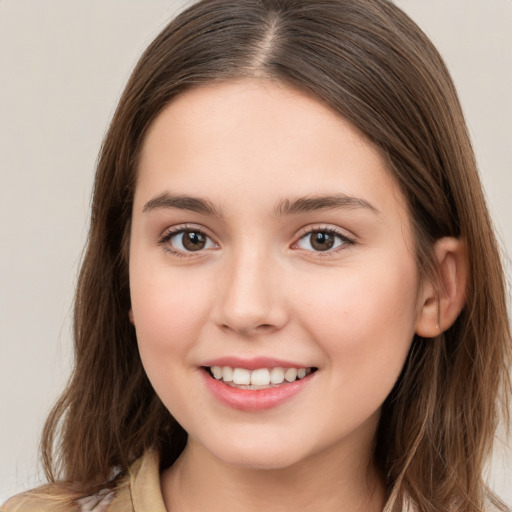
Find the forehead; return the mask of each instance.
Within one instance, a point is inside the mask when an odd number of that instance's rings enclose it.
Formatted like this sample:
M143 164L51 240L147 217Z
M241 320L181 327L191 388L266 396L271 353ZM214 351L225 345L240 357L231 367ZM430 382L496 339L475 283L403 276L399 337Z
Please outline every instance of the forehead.
M385 208L405 211L405 201L388 170L380 151L345 120L331 109L302 92L274 82L251 80L203 86L189 91L175 98L154 121L148 132L144 142L140 161L136 200L162 192L189 193L193 187L194 195L205 196L222 203L233 204L243 198L247 209L252 201L263 207L285 197L341 193L359 197Z

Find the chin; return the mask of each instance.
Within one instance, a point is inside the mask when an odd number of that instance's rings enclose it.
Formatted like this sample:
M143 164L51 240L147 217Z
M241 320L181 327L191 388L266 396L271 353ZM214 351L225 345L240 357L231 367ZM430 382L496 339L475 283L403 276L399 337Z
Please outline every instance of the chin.
M295 447L276 439L272 442L265 440L258 442L247 442L247 439L236 440L230 439L224 439L224 442L220 442L210 446L203 445L214 457L229 465L245 469L264 470L275 470L284 469L294 465L304 458L306 455Z

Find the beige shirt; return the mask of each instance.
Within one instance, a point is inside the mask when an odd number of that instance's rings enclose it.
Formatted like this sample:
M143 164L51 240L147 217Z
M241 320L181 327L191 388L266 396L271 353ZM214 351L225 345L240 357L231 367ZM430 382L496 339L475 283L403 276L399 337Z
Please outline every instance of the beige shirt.
M0 510L2 512L127 512L166 512L160 488L159 461L157 452L149 451L130 467L128 476L115 492L106 491L95 497L81 499L75 506L63 505L56 499L41 496L37 489L12 497Z

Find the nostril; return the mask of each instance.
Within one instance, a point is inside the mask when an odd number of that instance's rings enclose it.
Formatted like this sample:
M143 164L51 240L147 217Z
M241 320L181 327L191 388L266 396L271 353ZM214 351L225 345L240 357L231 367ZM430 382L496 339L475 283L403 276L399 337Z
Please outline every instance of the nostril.
M269 334L275 331L278 328L274 325L265 323L266 324L261 324L256 326L252 331L255 334Z
M276 329L276 326L269 324L260 324L253 327L250 326L246 328L244 326L236 328L234 328L228 324L224 323L221 326L222 329L228 331L235 331L241 334L246 335L252 335L260 333L269 333Z

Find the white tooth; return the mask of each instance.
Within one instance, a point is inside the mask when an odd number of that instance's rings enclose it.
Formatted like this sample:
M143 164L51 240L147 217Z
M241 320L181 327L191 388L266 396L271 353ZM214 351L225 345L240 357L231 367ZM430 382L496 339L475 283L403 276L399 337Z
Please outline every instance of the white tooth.
M300 368L297 373L297 375L298 379L302 379L306 376L307 372L308 371L304 368Z
M273 384L280 384L284 381L284 377L285 373L284 374L284 369L279 367L276 367L271 370L270 375L270 382Z
M233 383L235 384L244 385L248 385L250 384L251 376L251 371L246 369L239 368L235 368L233 372Z
M251 377L251 384L261 386L268 386L270 383L270 373L268 369L264 368L260 369L252 370Z
M286 381L291 382L295 381L297 377L297 369L295 368L287 368L285 372L284 377Z
M218 380L222 378L223 372L221 367L219 366L212 366L211 369L212 375L213 373L214 378Z
M225 366L223 368L222 366L223 377L223 381L226 382L232 382L233 380L233 370L231 367Z

